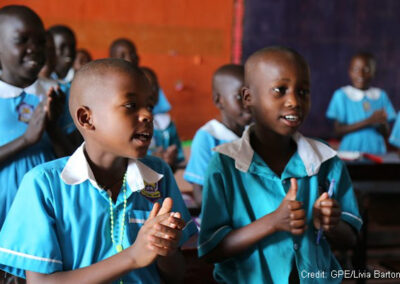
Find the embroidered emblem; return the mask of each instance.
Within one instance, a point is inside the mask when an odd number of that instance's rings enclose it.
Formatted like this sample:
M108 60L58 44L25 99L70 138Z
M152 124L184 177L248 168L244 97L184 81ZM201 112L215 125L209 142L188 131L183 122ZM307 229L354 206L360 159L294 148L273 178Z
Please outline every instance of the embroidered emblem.
M155 202L159 199L161 198L161 193L158 189L158 183L147 183L145 180L144 183L145 185L144 189L142 189L140 193L147 199L154 203Z
M34 107L31 105L24 102L21 102L17 107L18 116L18 120L23 122L28 123L30 120L32 116L34 111Z
M364 101L363 103L363 107L364 111L368 112L369 110L370 112L371 107L370 103L368 101Z

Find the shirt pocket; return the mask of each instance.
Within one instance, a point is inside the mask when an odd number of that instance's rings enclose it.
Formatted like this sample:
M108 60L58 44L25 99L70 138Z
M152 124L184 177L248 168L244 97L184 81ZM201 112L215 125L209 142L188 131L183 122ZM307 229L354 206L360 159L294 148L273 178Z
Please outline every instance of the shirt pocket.
M133 244L141 227L142 227L149 216L151 211L141 210L130 210L128 213L128 238L131 244Z

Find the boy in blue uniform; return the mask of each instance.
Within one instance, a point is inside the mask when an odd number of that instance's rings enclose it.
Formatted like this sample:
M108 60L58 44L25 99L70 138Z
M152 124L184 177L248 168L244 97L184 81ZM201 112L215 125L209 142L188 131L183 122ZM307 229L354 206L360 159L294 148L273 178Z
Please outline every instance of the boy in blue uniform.
M212 82L213 100L214 103L220 111L221 120L213 119L209 121L198 130L195 135L191 147L191 153L189 161L184 174L184 179L193 184L193 194L197 204L201 206L202 198L202 188L204 184L204 178L207 168L212 156L212 150L215 146L238 139L242 134L245 127L250 121L250 114L244 110L241 101L240 89L242 88L244 79L244 69L242 65L228 64L222 66L215 71Z
M58 83L52 80L38 78L38 74L45 61L45 33L43 25L39 17L30 9L25 6L4 6L0 11L0 60L2 64L2 72L0 78L0 182L2 189L0 193L0 228L1 228L24 174L37 165L55 158L54 152L62 157L68 150L56 124L59 112L62 107L64 95L60 92L56 92Z
M169 283L175 283L183 278L182 256L176 248L196 232L195 224L188 222L185 227L183 222L191 220L169 167L158 158L145 156L152 136L152 109L154 102L148 83L141 71L124 60L114 59L103 59L86 64L77 73L71 86L70 109L75 122L86 142L71 156L38 166L25 176L0 235L0 268L36 283L51 281L58 283L72 282L108 283L119 279L125 283L160 283L160 278ZM162 207L157 203L164 200Z
M387 95L382 89L369 87L375 73L375 68L376 64L372 55L368 53L358 53L352 57L349 68L349 75L352 85L343 87L335 91L326 113L327 118L334 120L334 126L336 134L343 137L340 144L339 150L344 151L356 151L367 152L373 154L384 154L386 151L385 139L389 134L389 122L395 120L395 113L392 105Z
M250 56L245 65L245 86L242 90L244 106L250 110L255 123L244 132L241 139L218 146L209 166L204 185L201 228L198 248L199 256L215 263L214 275L217 280L226 283L295 283L296 279L302 283L339 283L340 279L331 278L331 270L341 269L330 248L330 243L354 244L356 237L355 230L359 230L362 224L357 208L356 201L349 176L344 165L333 150L323 143L303 136L296 131L310 111L310 87L309 68L303 57L293 50L282 47L269 47L261 50ZM307 277L313 272L322 274L319 279ZM326 193L329 184L333 185L333 192Z
M153 110L154 118L154 129L153 138L149 148L149 154L161 157L165 162L169 164L173 172L179 167L183 167L182 163L186 160L185 159L179 136L175 124L171 119L171 116L167 113L156 113L155 115ZM140 67L146 76L150 83L152 90L158 101L159 93L159 85L157 77L154 71L147 67Z

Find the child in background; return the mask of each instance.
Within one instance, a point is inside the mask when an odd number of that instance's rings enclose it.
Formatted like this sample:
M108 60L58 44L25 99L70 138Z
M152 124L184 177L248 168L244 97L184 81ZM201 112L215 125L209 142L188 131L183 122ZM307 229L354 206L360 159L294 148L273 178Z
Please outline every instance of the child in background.
M73 66L74 72L78 71L82 66L92 61L92 58L89 52L85 49L79 49L76 51L76 55Z
M138 55L136 47L132 41L128 39L124 38L119 38L114 40L110 46L109 53L110 58L118 58L123 59L130 62L134 65L139 67L139 62L140 58ZM158 100L153 110L153 115L160 114L165 114L171 110L171 106L168 101L162 89L159 86L159 91Z
M398 152L400 153L400 113L398 113L390 136L389 139L389 143L397 148L398 148Z
M66 84L71 82L74 76L74 69L72 68L76 53L76 40L74 32L68 27L63 25L56 25L49 28L49 32L53 37L55 47L56 61L54 72L51 75L53 79L58 80L62 83Z
M339 150L344 151L356 151L365 152L373 154L384 154L386 151L385 139L389 134L389 122L395 120L395 112L391 103L387 95L382 89L370 87L371 81L374 78L376 62L372 55L368 53L358 53L352 57L348 71L352 86L346 86L336 90L330 103L326 114L327 118L334 120L334 126L336 134L343 137L340 144Z
M244 70L243 66L232 64L227 64L217 69L213 76L212 84L213 100L214 103L220 111L221 120L214 119L208 122L197 131L192 142L190 159L184 174L184 179L193 184L193 193L196 204L201 205L202 195L202 188L207 167L211 159L213 148L223 143L230 142L239 138L244 130L245 126L249 123L251 118L249 113L244 110L242 105L240 91L243 85L244 77Z
M330 248L331 243L346 245L354 244L356 240L355 230L359 230L362 225L349 175L343 162L336 156L336 152L322 142L302 136L297 131L309 112L310 104L310 85L309 68L304 58L293 50L282 47L270 47L258 51L249 57L245 64L245 86L242 90L243 105L250 110L255 123L245 130L241 139L221 145L215 149L216 153L211 160L204 183L202 217L198 251L200 257L215 263L214 277L219 281L226 283L299 283L340 283L341 279L331 277L331 271L341 269ZM303 271L324 273L322 278L305 278ZM323 230L324 238L317 237L319 230ZM329 192L331 198L327 193L329 185L334 185Z
M74 121L85 140L84 144L71 156L40 165L26 174L0 235L0 268L22 277L26 276L28 283L43 283L47 281L54 283L108 283L119 280L125 283L158 283L162 280L168 283L179 283L183 277L183 257L177 248L197 231L194 223L183 224L191 219L170 169L163 161L158 158L146 155L152 136L152 110L154 98L147 80L141 70L126 61L118 59L102 59L85 64L76 74L71 87L70 108Z
M168 163L173 171L174 172L177 168L181 166L185 159L179 136L175 125L168 113L163 113L161 114L155 114L153 119L154 129L153 138L149 148L149 154L157 156L163 159L167 163ZM153 93L156 98L156 102L158 101L159 89L159 85L157 77L154 71L147 67L141 67L141 69L144 73L149 81L152 88Z
M46 56L46 60L44 65L39 73L39 77L46 78L51 78L51 74L53 73L55 67L56 59L54 41L52 35L48 32L46 32L46 50L45 52Z

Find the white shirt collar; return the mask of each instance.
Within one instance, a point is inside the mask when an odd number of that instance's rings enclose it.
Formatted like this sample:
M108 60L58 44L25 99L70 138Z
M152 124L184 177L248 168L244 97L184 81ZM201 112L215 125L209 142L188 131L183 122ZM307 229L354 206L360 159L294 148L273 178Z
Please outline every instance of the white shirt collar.
M33 84L25 88L20 88L12 85L0 80L0 98L11 98L18 97L24 91L29 94L37 95L38 96L42 99L45 97L47 92L50 87L55 87L57 86L57 82L55 80L42 78L38 78Z
M66 184L73 185L80 184L87 180L89 180L94 187L98 189L102 189L96 181L93 173L86 159L84 152L84 147L85 143L83 143L73 154L68 160L61 174L61 178ZM127 182L132 191L133 192L138 191L144 188L146 183L156 183L164 176L156 172L138 160L134 159L130 159L128 163L127 172Z
M154 125L154 129L160 130L164 130L169 126L171 122L171 118L169 114L167 113L162 113L158 114L155 114L153 120Z
M353 101L360 101L365 97L366 97L372 100L378 100L380 97L381 93L379 88L372 88L372 87L366 90L361 90L349 85L342 88L342 89L349 99Z
M328 146L323 143L316 140L305 137L297 131L292 137L297 144L297 151L305 167L307 174L310 176L317 174L323 162L335 156L336 152ZM235 160L235 168L241 171L247 172L253 159L254 151L251 146L250 141L250 132L253 127L249 126L244 132L241 138L232 142L220 145L214 148L214 151L221 153L230 157Z
M221 140L225 140L232 141L238 139L239 137L232 131L223 124L217 120L216 119L212 119L200 128L202 130L207 132L211 135L217 139Z
M75 74L75 70L71 67L68 71L66 76L63 78L58 78L58 75L54 72L51 73L50 77L56 80L62 84L70 83L73 79Z

